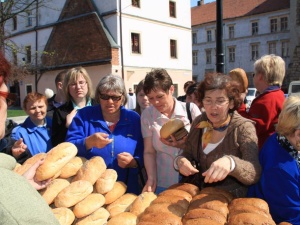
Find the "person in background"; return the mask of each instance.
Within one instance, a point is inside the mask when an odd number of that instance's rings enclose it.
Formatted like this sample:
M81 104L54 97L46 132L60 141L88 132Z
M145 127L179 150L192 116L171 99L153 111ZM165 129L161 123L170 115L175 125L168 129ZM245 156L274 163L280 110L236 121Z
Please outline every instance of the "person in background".
M194 81L187 81L184 85L184 92L186 93L189 86L195 83ZM182 96L178 96L177 99L177 100L182 102L186 102L186 99L187 95L186 94Z
M0 220L0 224L5 225L15 225L19 224L26 225L38 225L42 224L49 225L59 225L59 223L50 209L48 205L38 192L35 190L43 188L49 184L49 181L37 182L33 179L37 168L43 161L39 161L34 165L22 176L12 171L16 164L16 162L14 158L6 154L0 153L0 198L0 209L1 215ZM3 138L5 133L5 121L7 118L7 97L9 96L8 89L5 83L7 81L10 71L10 65L1 52L0 55L0 138Z
M25 161L32 156L42 152L46 152L52 148L52 144L50 139L51 135L52 121L50 118L46 117L47 104L47 100L45 96L39 93L35 92L30 92L25 98L23 102L23 108L28 116L24 122L16 127L12 131L11 138L16 141L12 147L10 154L16 158L18 162L22 164Z
M131 110L135 110L136 106L136 95L133 91L132 88L129 88L129 93L127 95L127 99L128 99L126 107Z
M246 96L248 92L248 79L246 73L243 69L239 68L235 68L229 72L229 76L240 85L239 89L240 93L240 97L242 101L240 106L237 110L237 112L241 115L245 117L247 117L246 111L247 109L245 102L246 100Z
M63 89L63 81L65 76L67 72L67 70L62 70L64 71L59 72L55 78L56 94L55 94L50 98L48 98L47 116L51 118L53 117L54 110L65 103L65 95Z
M136 100L136 106L135 110L140 116L143 111L143 110L149 106L150 106L150 104L148 98L145 94L143 89L144 81L143 79L142 81L140 81L135 90Z
M266 55L258 59L254 64L254 71L253 78L254 84L260 95L255 98L252 102L248 113L242 115L256 122L255 126L258 139L258 143L259 149L261 149L265 141L269 136L275 132L275 128L278 122L278 117L281 111L283 103L285 99L284 93L281 89L282 82L285 76L285 63L283 59L279 56L273 55Z
M141 130L140 116L135 112L124 107L126 105L127 95L124 82L120 76L114 75L107 75L101 79L96 89L95 98L100 104L95 106L89 107L79 110L68 130L66 141L70 142L76 145L78 149L78 155L89 159L94 156L101 156L104 160L108 168L116 169L118 175L118 180L124 182L127 186L127 192L137 194L141 193L141 189L138 184L138 168L143 167L143 140Z
M175 158L180 152L180 148L184 145L186 138L184 138L177 142L173 136L172 141L160 138L160 130L163 125L171 119L176 118L181 120L185 123L185 127L189 132L190 124L187 114L186 104L173 97L174 87L172 80L170 76L165 69L153 69L146 75L143 89L148 98L151 105L144 110L141 116L141 120L142 132L144 140L144 162L148 177L146 184L143 191L159 193L174 184L179 182L180 177L178 171L175 170L173 166L173 162ZM200 114L200 110L195 104L191 103L190 106L191 117L193 119Z
M250 187L248 193L248 197L254 197L264 199L268 204L270 209L270 213L274 221L278 224L284 221L294 225L300 225L300 168L300 100L299 96L290 96L284 103L282 110L279 116L276 132L267 139L260 152L259 158L262 166L262 174L259 182Z
M189 86L188 87L186 93L186 102L192 102L197 105L201 112L203 111L203 107L201 102L198 100L197 93L197 87L198 83L195 83Z
M236 111L239 107L242 101L240 96L238 83L232 81L229 76L216 73L206 75L203 81L199 84L197 89L199 98L206 111L194 120L184 148L182 154L175 159L174 163L182 175L189 176L199 173L198 179L200 188L212 186L231 192L234 197L246 197L248 186L255 183L259 180L261 169L259 162L258 155L257 137L255 131L254 122L241 116ZM197 166L196 168L192 165L192 161Z
M96 104L92 96L93 91L92 87L92 83L90 78L86 70L82 67L77 67L69 70L68 71L64 78L63 87L66 102L58 108L55 109L53 116L52 133L51 138L53 147L65 141L67 130L78 110L82 108Z

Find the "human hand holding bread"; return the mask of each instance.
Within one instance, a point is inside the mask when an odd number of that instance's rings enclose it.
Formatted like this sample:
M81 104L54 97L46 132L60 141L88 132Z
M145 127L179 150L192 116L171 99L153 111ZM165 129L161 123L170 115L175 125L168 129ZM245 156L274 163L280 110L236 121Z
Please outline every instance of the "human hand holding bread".
M26 150L27 146L23 141L23 140L21 137L20 139L16 141L12 147L12 154L17 160L21 154Z
M105 147L105 146L113 141L113 139L108 139L109 135L105 133L99 132L97 132L92 135L88 136L85 141L86 147L87 150L93 148L91 147L101 148Z

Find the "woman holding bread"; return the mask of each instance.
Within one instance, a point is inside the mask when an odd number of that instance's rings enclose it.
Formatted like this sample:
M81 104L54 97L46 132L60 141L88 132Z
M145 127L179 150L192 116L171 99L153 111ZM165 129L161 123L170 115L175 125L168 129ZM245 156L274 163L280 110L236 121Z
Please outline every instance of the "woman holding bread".
M104 160L108 168L116 169L118 175L118 180L127 184L127 192L139 194L141 191L138 184L138 167L143 166L143 141L141 133L140 116L135 112L124 107L127 101L127 95L124 82L120 76L114 75L107 75L101 79L96 89L95 98L101 105L86 107L78 112L70 126L67 135L66 140L75 144L78 149L78 155L89 159L94 156L101 156Z
M248 195L250 197L255 197L264 199L268 204L273 220L278 224L284 221L296 225L300 225L300 153L300 96L291 96L283 103L283 108L279 116L276 132L268 138L260 152L259 157L262 168L262 174L259 182L249 188Z
M194 120L183 151L181 155L176 158L175 162L181 174L185 176L190 176L199 173L198 181L202 187L213 186L229 191L236 197L246 197L248 186L255 183L259 180L261 169L258 158L258 151L257 138L253 122L239 115L236 110L242 102L239 91L239 85L227 75L213 73L206 75L204 80L200 83L197 89L198 96L204 107L205 112ZM198 170L191 164L196 163Z
M147 171L148 179L144 188L143 191L154 192L158 193L179 181L179 173L174 169L173 164L175 158L180 152L180 148L185 142L186 138L177 141L172 135L171 140L161 138L160 133L162 126L172 119L177 119L182 121L188 131L190 129L190 123L187 114L186 103L181 102L173 97L174 89L173 83L171 78L165 69L154 69L146 75L143 89L148 98L151 105L142 112L141 119L142 130L144 141L144 159L146 171ZM200 114L200 110L195 104L191 103L190 108L191 114L193 119Z
M87 72L84 68L80 67L76 67L68 70L66 75L65 75L63 84L63 88L65 95L66 103L61 106L54 111L53 118L52 133L51 138L53 146L54 147L59 144L65 141L67 131L69 126L72 121L78 110L86 106L90 106L95 104L95 102L92 98L92 83L90 78Z

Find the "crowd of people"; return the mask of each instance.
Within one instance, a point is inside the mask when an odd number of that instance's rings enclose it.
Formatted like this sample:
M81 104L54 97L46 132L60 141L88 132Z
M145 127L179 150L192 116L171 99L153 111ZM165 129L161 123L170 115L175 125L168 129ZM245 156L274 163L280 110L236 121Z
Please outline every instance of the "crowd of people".
M2 152L7 154L0 154L0 170L24 183L31 192L46 186L48 181L38 184L33 180L35 170L42 161L40 161L21 178L11 172L16 161L22 163L31 156L41 152L46 152L58 144L66 141L75 144L78 149L78 155L89 159L95 156L102 156L108 168L116 169L119 181L126 183L128 192L138 194L142 192L154 192L158 194L174 184L181 182L192 182L200 188L211 186L228 191L235 197L255 197L264 199L269 205L272 217L277 224L284 221L300 225L300 152L300 97L289 97L286 101L281 87L285 74L285 62L280 56L266 55L254 62L253 82L260 94L247 110L245 98L249 86L247 73L241 68L232 69L228 74L208 73L201 82L188 81L184 85L185 96L174 97L175 88L171 77L165 69L153 69L145 75L134 89L128 87L128 93L124 82L120 76L109 74L102 78L94 91L87 71L82 66L66 70L58 74L55 80L56 94L50 99L39 93L29 93L24 100L23 108L29 117L24 122L13 129L10 140L13 144ZM177 140L172 134L169 139L160 137L160 129L171 119L180 119L183 123L189 135ZM0 118L5 120L7 106L2 92L8 93L5 81L9 73L9 67L5 58L0 54L0 76L2 76L0 90ZM146 170L145 183L141 184L140 178L142 169ZM50 221L54 219L46 209L45 218ZM0 130L1 138L5 134L3 125ZM5 183L6 177L1 176L0 183ZM10 160L12 165L2 166ZM12 206L12 215L16 212Z

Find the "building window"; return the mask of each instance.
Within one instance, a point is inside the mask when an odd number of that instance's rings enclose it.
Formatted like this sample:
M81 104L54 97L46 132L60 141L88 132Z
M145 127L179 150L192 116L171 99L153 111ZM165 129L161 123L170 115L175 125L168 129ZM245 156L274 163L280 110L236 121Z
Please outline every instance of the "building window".
M268 45L269 50L269 54L276 54L276 42L270 42Z
M280 20L281 28L280 26L281 31L285 31L288 30L288 18L287 17L284 17L280 18Z
M212 34L211 30L207 30L207 42L211 42L212 40Z
M177 45L176 40L170 40L170 54L171 58L177 58Z
M254 61L258 59L259 55L259 53L258 44L255 44L251 45L251 59Z
M258 33L258 22L253 22L252 25L252 35L257 35Z
M282 48L281 46L281 55L283 58L288 57L289 57L289 42L287 41L283 41L281 44Z
M32 26L32 14L30 10L28 13L27 11L27 26Z
M271 19L270 22L270 29L271 33L276 32L277 32L277 18L273 19Z
M140 8L140 0L132 0L132 6Z
M229 56L229 62L235 62L235 47L230 47L228 48Z
M17 29L17 16L15 16L11 19L13 20L13 25L12 29L15 30Z
M197 44L197 33L192 33L192 44Z
M229 39L233 39L234 37L234 26L229 26L228 29L229 35Z
M212 53L211 49L207 49L206 52L206 64L211 64L212 57Z
M131 39L132 53L138 53L142 52L140 50L140 34L136 33L131 33Z
M193 51L192 54L193 65L197 65L198 63L198 51Z
M27 46L25 47L26 55L26 63L31 63L31 46Z
M169 1L169 11L170 17L172 17L176 18L176 3L172 1Z

